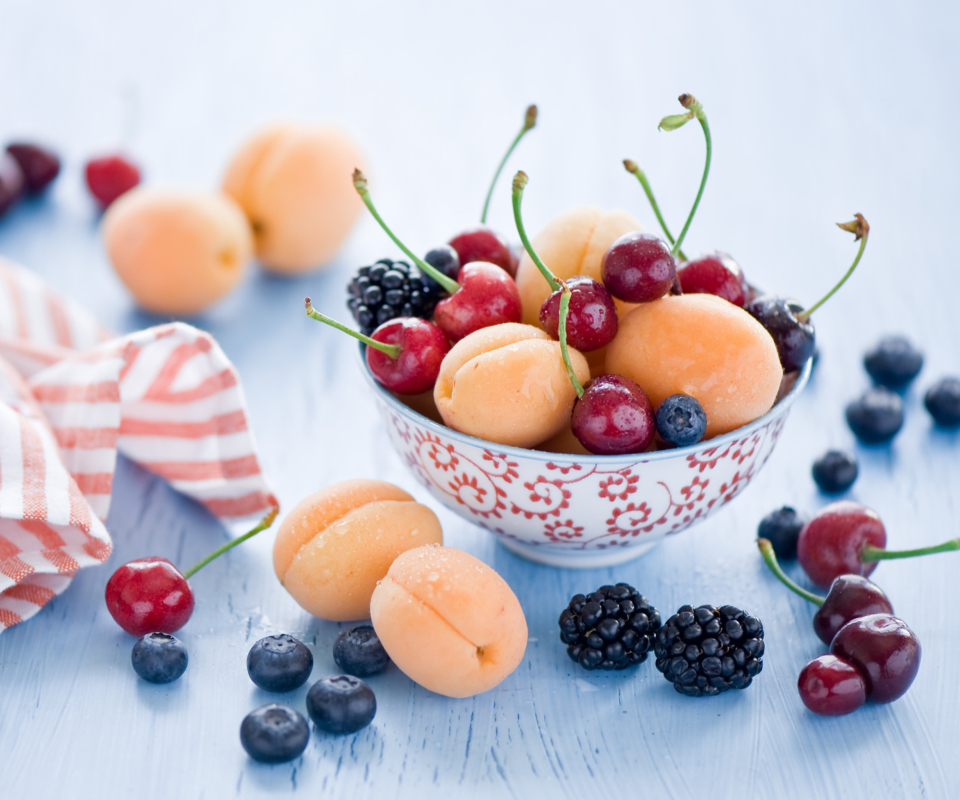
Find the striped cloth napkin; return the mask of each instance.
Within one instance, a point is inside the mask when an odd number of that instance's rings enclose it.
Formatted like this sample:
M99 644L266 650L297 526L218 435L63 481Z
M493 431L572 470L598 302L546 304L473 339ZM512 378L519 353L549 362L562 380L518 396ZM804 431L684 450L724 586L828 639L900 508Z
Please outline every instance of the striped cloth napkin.
M262 516L278 505L260 469L237 371L210 335L183 323L171 323L113 339L81 305L59 296L31 272L0 257L0 631L33 616L54 596L64 591L79 568L104 563L113 546L105 525L118 451L170 482L174 488L198 500L227 525Z

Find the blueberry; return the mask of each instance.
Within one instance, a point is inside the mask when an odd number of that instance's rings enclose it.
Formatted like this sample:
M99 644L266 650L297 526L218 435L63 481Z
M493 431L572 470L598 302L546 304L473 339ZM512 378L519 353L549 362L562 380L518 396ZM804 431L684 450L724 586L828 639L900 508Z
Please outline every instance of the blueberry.
M188 665L188 654L182 642L175 637L165 633L155 632L143 636L134 645L131 656L133 667L139 676L148 682L160 684L174 681L181 677Z
M297 711L287 706L276 704L269 704L252 711L243 719L240 729L240 737L242 745L251 758L264 763L280 763L292 760L303 753L309 738L309 727L304 717Z
M373 628L369 626L359 626L343 632L337 637L333 650L333 657L338 667L348 674L362 678L380 673L389 665L390 659Z
M893 438L901 429L904 417L902 400L897 394L883 387L874 387L866 392L861 398L848 404L846 408L846 419L851 429L861 442L869 444L885 443Z
M260 688L273 692L284 692L294 690L305 683L313 669L313 657L310 651L303 643L291 636L283 634L261 639L254 644L247 656L247 670L252 681Z
M829 494L845 492L854 483L858 475L858 464L854 455L848 452L831 450L815 461L812 467L812 475L819 488L825 493Z
M935 420L936 424L945 427L955 427L960 426L960 379L952 377L946 377L934 384L926 393L924 399L924 405Z
M461 267L459 256L456 250L448 245L443 245L429 251L424 257L424 261L437 269L448 277L456 280ZM439 284L427 275L423 275L422 279L429 288L439 294L446 294Z
M770 513L762 519L758 527L758 538L767 538L771 543L775 553L779 559L789 560L797 558L797 543L800 531L807 520L790 506L785 506Z
M308 713L318 728L331 733L342 734L355 732L367 726L376 714L376 702L375 695L366 683L358 678L347 675L332 675L319 680L309 690L306 700Z
M876 384L892 389L904 389L916 376L923 366L923 354L918 350L903 336L889 336L883 338L864 358L864 367Z
M656 411L656 428L662 439L678 446L686 446L698 442L704 435L707 423L706 415L699 401L689 395L675 394L666 398Z

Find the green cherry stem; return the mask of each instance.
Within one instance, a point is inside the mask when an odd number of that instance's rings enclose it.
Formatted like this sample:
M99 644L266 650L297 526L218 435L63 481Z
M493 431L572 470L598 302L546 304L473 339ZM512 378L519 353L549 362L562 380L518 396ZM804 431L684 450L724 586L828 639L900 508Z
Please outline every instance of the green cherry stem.
M353 181L355 189L370 212L383 229L399 248L425 273L444 288L450 294L454 293L461 287L458 283L418 257L401 242L381 218L374 205L367 189L367 181L360 169L355 169L353 175Z
M522 220L521 209L522 198L524 189L528 182L529 178L523 171L518 171L513 179L512 188L512 202L515 220L520 237L525 249L549 285L552 292L560 289L562 284L542 261L535 251L528 237Z
M573 368L570 360L567 341L566 324L569 311L569 304L571 296L571 290L565 285L563 285L560 298L558 334L563 362L579 399L583 396L584 390L577 377Z
M239 537L227 543L214 551L183 573L183 578L188 579L210 562L222 554L245 541L260 532L270 527L278 514L279 508L274 508L264 517L256 527Z
M778 579L787 587L800 596L818 606L822 606L825 601L825 598L805 590L789 578L784 572L778 562L771 542L765 538L758 538L757 543L764 560L769 568Z
M675 241L663 217L653 193L652 188L644 171L632 159L624 159L623 164L627 171L637 177L654 212L662 230L672 247ZM679 257L684 261L688 260L683 251L678 251Z
M907 550L888 550L870 545L865 545L860 551L860 561L866 563L884 560L889 560L934 554L951 551L960 550L960 539L952 539L937 545Z
M711 163L712 153L712 141L708 121L701 105L692 95L684 93L679 97L679 101L683 107L689 109L687 114L677 115L671 115L661 120L659 127L668 131L682 127L687 121L696 118L702 127L706 143L706 154L703 174L697 195L687 219L671 251L674 256L678 255L701 199L707 180Z
M530 105L526 110L523 126L506 152L495 173L487 194L480 220L481 224L485 224L489 206L493 193L496 184L502 171L514 150L526 133L535 126L537 119L538 111L536 105Z
M838 283L822 298L812 306L797 315L797 319L801 322L806 322L815 310L825 303L847 280L855 270L862 256L867 242L870 226L862 215L857 213L853 221L846 223L837 223L838 227L844 230L855 234L855 241L860 240L861 243L857 254L852 264Z
M399 357L401 349L400 345L381 342L352 329L325 315L313 308L310 297L305 297L305 313L310 317L333 327L357 339L366 345L382 352L394 361Z

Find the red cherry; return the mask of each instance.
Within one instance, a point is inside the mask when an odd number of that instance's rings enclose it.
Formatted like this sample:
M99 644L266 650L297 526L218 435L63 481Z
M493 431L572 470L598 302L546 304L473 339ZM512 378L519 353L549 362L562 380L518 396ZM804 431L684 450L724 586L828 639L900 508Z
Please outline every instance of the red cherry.
M141 177L139 168L124 156L117 154L92 159L87 162L85 169L86 182L90 191L104 209L123 194L138 185Z
M838 631L831 644L830 653L852 663L865 677L867 684L867 695L871 701L883 703L895 700L904 694L915 678L918 671L921 655L921 647L915 634L901 619L889 614L875 614L851 621Z
M369 345L366 349L366 361L375 378L388 390L401 394L418 394L433 388L439 373L441 362L450 348L447 338L437 326L418 318L401 318L388 321L372 332L371 337L375 341L399 346L399 353L394 357Z
M22 171L17 161L9 153L0 153L0 217L20 198L24 190L25 179Z
M818 715L827 716L839 716L853 712L865 703L867 691L865 677L852 663L832 655L824 655L807 664L801 672L798 681L798 689L802 701L807 708Z
M482 328L506 322L520 322L522 315L520 295L516 283L504 270L493 264L485 262L472 262L463 266L458 276L459 289L438 303L434 311L434 322L450 340L456 342L473 332Z
M656 431L654 410L645 392L633 381L620 375L608 374L598 376L586 384L583 394L574 405L571 421L572 431L584 447L594 454L615 455L642 452L650 445Z
M749 290L742 270L736 261L727 254L716 252L698 257L683 264L678 268L677 273L683 293L705 293L719 296L740 307L744 306Z
M189 620L194 608L194 597L185 577L169 560L159 557L149 557L132 561L120 567L111 577L106 585L105 598L108 609L115 620L126 632L138 637L153 632L172 633L178 630Z
M839 501L827 505L811 518L801 530L797 546L797 557L802 567L813 582L822 587L828 587L838 576L848 574L867 576L876 568L876 562L861 562L861 552L866 545L883 548L886 542L885 529L877 513L864 505L851 501Z
M493 263L505 270L511 277L515 277L519 261L505 240L490 228L483 225L465 230L447 242L458 254L461 265L478 261Z
M7 146L7 151L18 163L24 175L26 191L34 194L43 191L58 175L60 168L60 161L58 157L53 151L35 144L25 143L13 143Z
M880 613L893 614L893 608L885 593L875 584L861 575L839 575L832 583L829 591L823 603L814 615L813 622L814 631L823 642L829 645L839 630L847 623L857 618Z
M612 296L627 302L637 303L650 302L664 296L673 286L676 276L675 260L668 245L661 239L653 234L635 230L623 235L613 243L604 255L601 264L602 282Z
M576 276L565 282L571 293L566 326L567 343L581 352L592 351L604 346L614 339L618 329L618 318L615 304L608 291L599 283L585 276ZM562 289L551 293L540 309L540 323L544 330L555 339L559 339L559 312Z

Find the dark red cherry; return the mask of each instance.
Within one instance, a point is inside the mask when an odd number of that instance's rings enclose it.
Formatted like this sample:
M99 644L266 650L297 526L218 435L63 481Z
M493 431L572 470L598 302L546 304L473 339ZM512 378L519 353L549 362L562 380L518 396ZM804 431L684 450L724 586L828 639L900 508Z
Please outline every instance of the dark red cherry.
M616 307L610 294L601 284L585 276L576 276L565 282L571 293L566 326L567 343L582 352L595 350L606 345L615 337L618 327L618 319ZM562 289L551 293L540 309L540 324L547 333L555 339L559 339L559 312Z
M779 296L763 295L748 303L745 308L770 334L777 348L781 363L785 372L799 370L813 353L816 345L815 330L811 320L802 321L796 316L804 310L799 303Z
M818 715L827 716L838 716L848 714L859 708L865 703L867 691L865 677L854 664L833 655L825 655L813 660L801 671L798 682L798 689L802 701L807 708Z
M172 633L178 630L189 620L194 608L194 597L185 577L169 560L159 557L150 557L131 561L117 569L107 583L105 593L107 608L115 620L126 632L139 637L153 632Z
M85 177L89 189L102 208L106 208L120 196L139 184L141 177L139 168L125 156L117 154L90 159L85 166Z
M602 282L612 296L627 302L640 303L656 300L669 292L676 278L676 264L669 247L663 240L651 233L635 231L623 235L613 243L604 255L601 264Z
M511 277L515 277L519 261L506 241L490 228L484 225L480 225L464 231L451 239L448 243L458 254L461 265L477 261L495 264L505 270Z
M850 662L864 675L867 685L867 696L871 701L881 703L890 702L902 696L913 682L918 671L921 657L921 647L916 635L902 620L890 614L876 614L853 620L841 628L832 641L830 649L832 654Z
M879 613L892 614L894 608L885 594L876 584L859 575L839 575L833 582L823 604L814 615L813 622L814 631L823 642L829 645L838 631L848 622L861 617Z
M456 342L473 332L482 328L506 322L521 322L522 310L519 291L513 278L497 265L485 262L470 262L461 267L457 280L459 287L454 293L437 304L434 311L434 322L450 340Z
M57 155L49 149L35 144L19 142L7 146L7 151L18 163L23 173L26 192L33 194L43 191L57 176L60 170L60 161Z
M400 346L398 354L393 357L368 345L366 349L366 361L374 377L388 390L401 394L418 394L433 388L439 373L441 362L450 348L447 338L437 326L419 318L401 317L388 321L373 331L370 338L381 343Z
M801 530L797 545L797 557L804 570L812 581L819 586L828 588L837 577L848 574L866 576L873 572L877 563L861 561L861 553L865 546L883 548L886 543L885 528L877 513L864 505L851 501L838 501L825 506L807 522Z
M0 217L20 198L24 190L25 182L23 172L15 158L8 153L0 152Z
M677 273L683 294L704 293L716 295L740 307L744 306L749 290L742 270L737 262L727 254L717 252L700 256L679 266Z
M585 448L594 454L613 455L643 452L650 445L656 430L654 410L645 392L633 381L620 375L608 374L598 376L587 383L582 396L577 401L572 412L571 425L573 433Z

